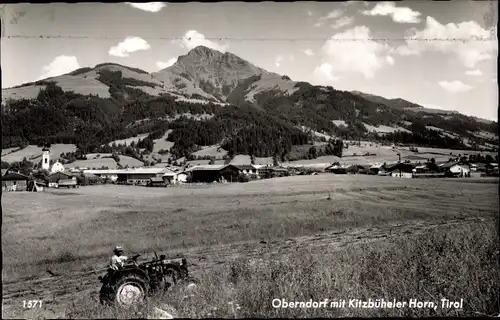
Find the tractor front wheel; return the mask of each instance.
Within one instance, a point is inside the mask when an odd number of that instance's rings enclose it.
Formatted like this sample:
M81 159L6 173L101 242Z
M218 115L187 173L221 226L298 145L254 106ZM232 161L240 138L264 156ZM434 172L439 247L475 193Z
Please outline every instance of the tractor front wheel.
M113 287L113 300L121 306L127 307L138 303L142 302L146 296L148 291L148 284L146 280L139 276L134 274L129 274L117 281Z

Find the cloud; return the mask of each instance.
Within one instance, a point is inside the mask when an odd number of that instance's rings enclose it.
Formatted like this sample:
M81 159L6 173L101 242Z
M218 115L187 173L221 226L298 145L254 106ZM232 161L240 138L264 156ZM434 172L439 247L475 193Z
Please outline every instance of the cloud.
M325 21L338 18L343 14L343 10L337 9L328 13L327 15L320 17L318 22L314 24L315 27L319 27L323 25Z
M334 75L334 70L333 66L329 63L322 63L321 65L315 68L314 72L314 76L318 79L319 79L321 83L325 83L327 84L333 81L337 81L341 78L338 76Z
M321 70L338 73L345 73L350 72L359 73L363 75L368 79L373 77L375 73L384 63L384 58L383 53L388 50L388 45L371 40L371 32L369 28L365 26L356 26L356 27L334 35L321 47L323 67Z
M474 76L479 76L483 75L482 71L478 69L474 69L476 70L467 70L465 73L465 75Z
M275 62L276 67L278 67L279 68L281 64L282 59L283 61L283 57L282 55L278 55L277 57L276 55Z
M322 20L326 20L338 18L344 13L342 12L344 11L337 9L330 12L325 16L320 17L319 19Z
M471 90L473 87L469 85L463 83L460 81L457 80L453 81L440 81L438 84L444 89L449 92L454 93L465 92Z
M389 56L386 57L386 62L390 65L392 66L392 64L393 66L395 62L393 57Z
M159 70L164 69L171 66L177 61L177 57L170 58L167 62L159 61L156 62L156 66Z
M302 50L304 53L305 54L308 56L314 56L315 54L313 50L309 48Z
M225 52L229 46L229 44L220 44L215 42L208 39L202 34L195 30L190 30L184 35L181 41L181 47L186 48L190 50L198 46L204 46L214 50L217 50L221 52Z
M418 17L422 14L420 12L414 11L410 8L406 7L396 7L395 2L378 2L371 10L367 10L361 11L362 14L372 16L391 16L392 20L397 23L418 23L422 20Z
M132 3L128 2L129 5L137 9L143 10L144 11L153 12L155 13L161 11L165 6L166 8L166 3L160 2L139 3Z
M128 57L130 53L141 50L148 50L152 47L143 39L139 37L127 37L124 41L120 42L117 46L114 46L109 49L109 55L119 57Z
M36 80L40 80L65 74L80 68L80 66L75 56L70 56L60 55L55 58L51 63L42 67L42 75Z
M349 17L345 16L346 17L342 17L334 22L331 26L334 29L339 29L346 26L350 25L353 23L354 19L353 17Z
M421 30L413 28L408 31L406 37L406 44L395 49L394 52L404 56L413 55L419 55L427 51L453 55L457 57L461 63L468 68L472 68L480 61L491 59L493 56L493 52L498 51L496 45L497 41L491 38L491 30L483 29L476 21L462 22L457 24L451 23L444 25L440 23L435 19L428 16L426 20L426 26Z
M357 1L351 0L349 1L343 2L343 5L347 7L347 6L356 5L362 4L363 6L368 7L370 6L370 3L367 1Z

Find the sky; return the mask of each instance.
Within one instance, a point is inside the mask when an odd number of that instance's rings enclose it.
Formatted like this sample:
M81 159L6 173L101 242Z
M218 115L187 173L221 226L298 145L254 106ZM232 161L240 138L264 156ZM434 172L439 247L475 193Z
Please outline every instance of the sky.
M154 72L172 65L176 59L198 45L203 45L223 52L228 51L266 70L289 76L292 80L333 87L340 90L355 90L391 98L402 98L426 107L457 111L464 114L497 121L498 107L497 61L498 50L497 29L498 12L496 2L456 0L443 2L427 1L376 2L351 1L345 2L299 2L287 3L265 2L255 3L233 2L207 3L144 3L12 4L4 5L1 46L2 89L69 72L80 67L92 67L99 63L113 62Z

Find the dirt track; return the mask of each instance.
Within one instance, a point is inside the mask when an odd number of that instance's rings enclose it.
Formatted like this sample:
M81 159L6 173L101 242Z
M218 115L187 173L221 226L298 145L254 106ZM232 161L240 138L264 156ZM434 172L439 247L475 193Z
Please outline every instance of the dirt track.
M216 268L225 267L232 259L240 257L251 259L257 258L267 260L279 256L296 253L299 248L303 250L319 249L326 254L339 249L349 244L359 244L381 240L390 237L412 234L418 234L430 229L452 227L459 224L469 224L486 220L482 218L464 218L458 219L428 222L420 221L410 221L404 224L367 228L352 228L341 231L324 233L311 236L306 236L280 241L273 241L266 243L254 242L234 243L229 245L213 246L209 248L195 248L185 253L186 258L191 265L190 270L195 277L200 275L200 271L206 272ZM97 297L100 283L96 277L103 274L105 270L97 270L70 274L23 280L3 283L3 316L21 313L23 300L36 299L43 300L43 312L48 317L58 317L63 316L57 310L62 310L73 302L79 297L86 295Z

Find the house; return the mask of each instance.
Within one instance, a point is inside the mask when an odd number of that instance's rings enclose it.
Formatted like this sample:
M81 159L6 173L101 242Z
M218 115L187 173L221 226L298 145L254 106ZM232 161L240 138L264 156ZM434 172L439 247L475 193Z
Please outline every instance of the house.
M219 181L220 177L220 171L227 166L221 165L200 165L186 169L186 171L190 172L191 176L191 182L212 182ZM234 179L227 179L227 181L231 181Z
M28 182L27 192L28 191L35 192L43 192L45 187L47 186L45 182L37 179L36 179Z
M355 174L367 172L369 168L367 167L366 169L365 167L361 165L352 164L345 167L346 172L351 174Z
M111 170L107 169L101 170L85 170L84 173L89 173L94 174L103 178L111 179L111 181L116 181L117 183L128 184L141 184L145 185L149 183L151 178L157 177L162 178L164 174L170 170L163 168L155 168L144 168L122 169L115 169Z
M219 170L219 175L222 181L233 182L239 182L240 180L240 174L242 174L242 170L237 166L236 165L228 164ZM249 174L244 174L247 175Z
M346 167L345 167L338 165L333 165L326 168L325 167L325 171L337 174L347 174L347 172Z
M2 191L26 191L27 189L29 177L18 172L8 172L3 176L2 177Z
M186 183L188 178L189 173L184 171L183 172L179 172L176 177L177 182L180 183Z
M369 167L369 174L378 175L380 171L382 171L384 169L384 165L382 164L373 164L373 165Z
M499 173L498 168L498 164L496 163L490 163L485 165L486 171L486 175L491 176L498 176Z
M439 166L440 170L445 173L445 176L452 177L469 177L470 175L470 169L469 165L463 164L459 162L453 162L449 163L443 164Z
M289 176L290 174L289 170L287 168L279 167L274 167L273 169L273 173L275 177L278 177Z
M409 163L408 163L399 162L394 164L386 165L383 172L393 177L408 178L412 178L413 176L413 165ZM380 176L380 171L379 174Z
M169 169L165 168L164 173L162 176L162 180L167 184L173 184L177 183L177 177L178 175L173 171Z
M99 184L103 182L103 178L100 177L94 174L90 173L86 172L88 173L83 173L81 174L82 180L83 180L82 185L94 185Z
M254 174L258 175L258 170L252 165L245 164L243 165L233 165L241 171L241 173L246 174L244 175Z
M487 168L486 169L486 164L478 162L479 163L472 163L470 164L470 168L472 172L485 172Z
M165 180L162 178L156 177L152 177L154 178L151 178L148 184L149 187L166 187L167 185L167 180Z
M77 186L77 180L76 176L69 174L61 172L57 172L48 176L49 187L58 188L64 187L71 188L76 188Z

